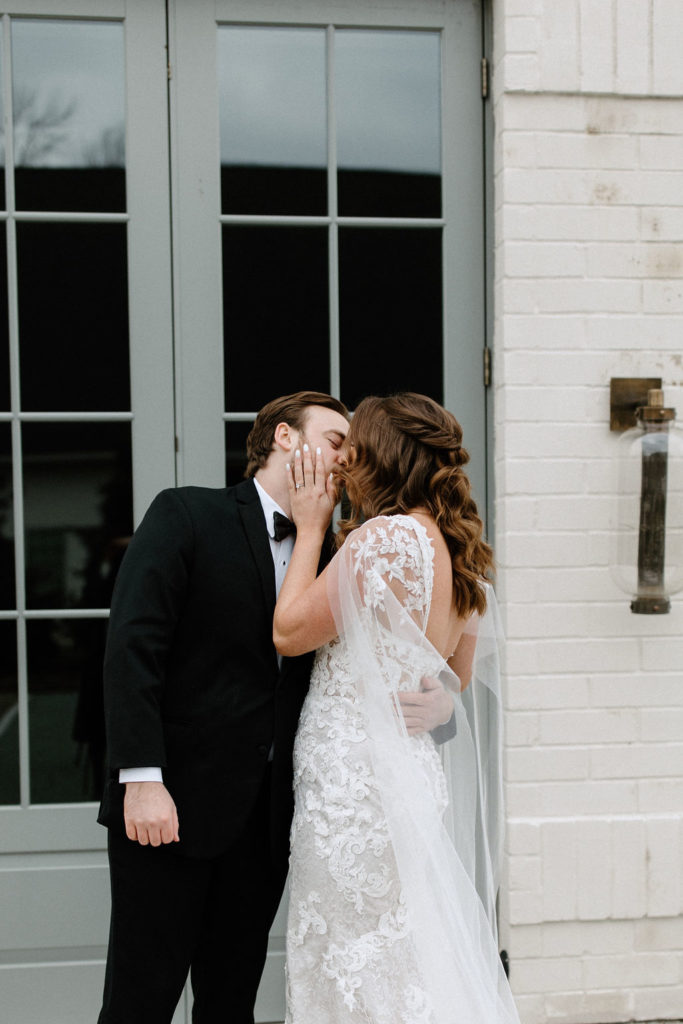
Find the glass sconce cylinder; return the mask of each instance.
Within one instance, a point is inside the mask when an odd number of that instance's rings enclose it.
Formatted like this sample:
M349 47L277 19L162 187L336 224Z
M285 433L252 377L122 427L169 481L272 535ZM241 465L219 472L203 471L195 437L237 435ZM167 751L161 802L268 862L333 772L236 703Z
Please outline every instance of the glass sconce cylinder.
M683 433L675 423L675 409L664 408L662 390L650 390L648 394L648 404L636 410L637 425L623 433L619 440L616 524L610 566L613 578L621 589L632 595L631 611L641 614L664 614L670 610L670 596L683 588Z

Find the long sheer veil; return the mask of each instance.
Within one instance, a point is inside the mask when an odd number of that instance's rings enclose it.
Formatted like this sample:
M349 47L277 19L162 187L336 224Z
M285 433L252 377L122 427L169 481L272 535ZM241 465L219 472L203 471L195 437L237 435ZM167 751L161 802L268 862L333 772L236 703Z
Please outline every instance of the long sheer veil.
M425 636L433 574L431 545L423 526L409 516L377 517L349 536L330 566L328 592L339 635L346 644L369 739L371 760L388 825L418 962L431 1003L428 1024L516 1024L518 1017L498 954L495 915L502 837L501 710L498 650L501 633L493 590L486 584L487 611L469 620L467 631L477 635L471 684L463 691L457 678ZM423 758L424 746L408 736L398 706L398 690L417 690L423 674L437 675L454 694L457 734L440 748L448 792L446 813L434 782L433 760Z

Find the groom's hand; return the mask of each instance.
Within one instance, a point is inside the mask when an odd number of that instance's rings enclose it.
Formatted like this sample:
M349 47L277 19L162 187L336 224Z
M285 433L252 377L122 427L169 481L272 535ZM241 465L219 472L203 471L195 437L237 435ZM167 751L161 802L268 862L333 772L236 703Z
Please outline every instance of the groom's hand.
M454 710L454 705L452 696L438 679L433 677L423 677L421 692L406 692L400 691L398 695L408 735L418 735L429 732L450 720Z
M144 845L156 846L179 841L179 825L177 811L173 800L163 782L127 782L124 800L124 817L127 837Z

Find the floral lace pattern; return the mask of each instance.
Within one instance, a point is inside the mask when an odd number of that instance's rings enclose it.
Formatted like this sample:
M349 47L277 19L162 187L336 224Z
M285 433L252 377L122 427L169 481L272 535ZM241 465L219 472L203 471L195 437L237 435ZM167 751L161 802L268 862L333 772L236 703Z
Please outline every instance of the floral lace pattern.
M433 1016L415 955L408 912L401 892L391 839L374 775L359 693L344 636L317 651L309 692L302 711L294 752L295 810L291 833L290 908L287 938L287 1024L432 1024ZM399 592L403 611L425 630L433 585L433 551L424 527L408 516L380 517L365 526L359 539L349 538L355 570L362 584L369 628L378 631L372 642L381 655L382 677L402 690L419 690L421 676L439 671L433 655L393 634L380 636L375 611L382 611L387 587ZM441 808L446 807L446 786L439 756L430 735L410 739Z

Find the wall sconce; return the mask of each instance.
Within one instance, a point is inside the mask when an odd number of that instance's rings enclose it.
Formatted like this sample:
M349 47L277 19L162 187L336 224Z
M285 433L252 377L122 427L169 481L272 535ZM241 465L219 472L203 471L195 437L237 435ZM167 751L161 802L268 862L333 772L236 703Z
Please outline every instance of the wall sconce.
M613 378L611 382L611 429L621 429L635 422L619 439L617 466L617 506L610 567L613 578L621 589L632 595L631 611L641 614L664 614L670 611L670 596L683 588L683 435L675 423L676 410L665 407L660 379L625 379Z

